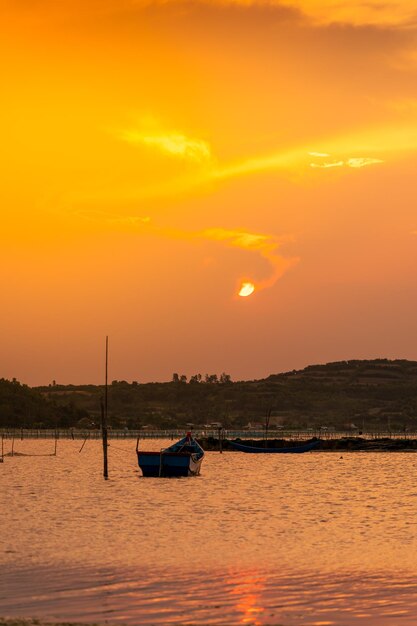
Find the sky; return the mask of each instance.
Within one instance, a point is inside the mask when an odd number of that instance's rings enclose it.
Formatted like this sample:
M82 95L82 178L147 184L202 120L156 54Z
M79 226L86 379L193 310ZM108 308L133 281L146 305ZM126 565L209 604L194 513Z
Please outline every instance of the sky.
M103 380L105 335L109 336L109 379L145 382L170 380L174 371L185 375L228 372L234 380L261 378L270 374L337 360L371 358L417 358L417 3L413 0L103 0L0 0L1 117L0 186L0 377L15 378L29 385L99 383Z

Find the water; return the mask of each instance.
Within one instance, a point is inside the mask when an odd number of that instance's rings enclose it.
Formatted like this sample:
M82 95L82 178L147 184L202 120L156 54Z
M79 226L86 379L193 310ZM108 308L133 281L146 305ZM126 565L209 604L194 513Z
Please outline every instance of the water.
M267 624L336 626L416 624L417 608L417 488L415 484L417 455L410 453L309 453L302 455L249 455L238 453L206 453L200 477L180 479L143 479L137 467L133 441L110 442L110 481L102 480L100 442L89 440L80 454L80 441L58 441L58 456L8 456L0 467L0 615L35 617L49 620L100 621L151 624ZM49 454L53 451L54 441L17 441L14 449L21 453ZM145 448L159 450L164 441L146 441Z

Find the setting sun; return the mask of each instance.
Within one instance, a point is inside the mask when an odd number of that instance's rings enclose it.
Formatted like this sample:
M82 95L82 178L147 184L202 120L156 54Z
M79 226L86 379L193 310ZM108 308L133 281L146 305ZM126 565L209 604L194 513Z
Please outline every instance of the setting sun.
M255 287L253 283L249 282L243 282L242 285L238 294L239 296L244 297L250 296L255 290Z

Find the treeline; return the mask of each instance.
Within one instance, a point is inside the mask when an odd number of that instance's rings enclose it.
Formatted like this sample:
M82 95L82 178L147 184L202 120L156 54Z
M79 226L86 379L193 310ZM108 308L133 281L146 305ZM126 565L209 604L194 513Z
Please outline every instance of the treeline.
M208 374L206 373L204 377L200 373L190 376L188 383L191 384L203 383L210 384L231 384L231 376L224 372L219 376L216 374ZM187 383L187 376L183 374L174 373L172 377L172 382L177 383Z
M75 406L72 402L60 404L53 399L48 399L40 391L27 386L14 379L10 380L0 379L0 428L12 427L19 428L40 428L69 427L83 418L88 417L88 412L81 407Z
M272 375L262 380L233 382L229 374L195 374L188 378L184 374L174 373L170 382L160 383L144 383L113 380L108 389L109 421L113 428L135 428L139 427L162 428L181 428L191 424L200 427L217 421L228 427L260 426L264 423L266 415L270 413L270 427L316 428L322 426L338 428L417 430L417 363L413 361L377 359L364 361L347 361L311 366L301 370ZM32 389L15 381L0 382L0 426L17 427L97 427L100 419L100 407L104 394L104 386L88 385L62 385L54 383L48 386Z

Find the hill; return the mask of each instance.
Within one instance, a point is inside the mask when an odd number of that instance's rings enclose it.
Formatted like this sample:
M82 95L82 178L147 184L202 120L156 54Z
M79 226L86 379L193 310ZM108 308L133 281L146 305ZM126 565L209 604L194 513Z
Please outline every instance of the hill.
M11 381L0 379L0 429L9 427L20 428L30 427L35 428L52 428L57 426L66 427L88 415L83 408L76 407L73 403L57 404L55 399L46 398L43 393L20 383L15 379Z
M135 382L113 381L108 390L110 424L115 428L146 426L166 428L185 427L189 423L200 425L220 421L227 427L240 427L264 423L267 412L271 412L271 425L304 428L325 426L345 429L355 424L359 429L417 429L417 361L376 359L346 361L309 366L301 370L272 375L262 380L232 382L227 374L202 376L198 374L187 381L186 377L174 374L171 382L142 384ZM104 386L86 385L53 385L31 389L16 382L0 381L0 426L32 426L41 425L74 426L98 425Z

